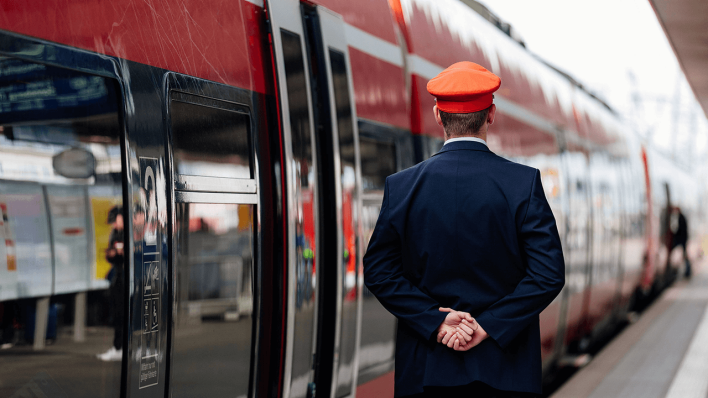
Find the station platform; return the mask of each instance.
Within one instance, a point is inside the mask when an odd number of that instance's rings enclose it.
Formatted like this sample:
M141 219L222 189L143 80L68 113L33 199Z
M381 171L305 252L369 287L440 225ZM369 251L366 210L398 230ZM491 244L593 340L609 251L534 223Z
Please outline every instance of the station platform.
M631 398L708 398L708 264L704 258L694 263L694 276L691 280L681 279L669 288L644 311L636 322L628 326L599 352L588 365L580 370L553 394L550 398L610 398L614 397Z

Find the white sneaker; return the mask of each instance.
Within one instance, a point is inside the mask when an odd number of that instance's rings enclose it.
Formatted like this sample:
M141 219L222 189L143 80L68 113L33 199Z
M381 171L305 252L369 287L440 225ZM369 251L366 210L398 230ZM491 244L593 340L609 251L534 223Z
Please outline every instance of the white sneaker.
M1 345L0 344L0 349L4 350L7 349L11 348L15 345L11 343L6 343Z
M120 350L116 350L115 347L112 347L104 353L102 354L97 354L97 358L103 361L118 361L122 360L122 349Z

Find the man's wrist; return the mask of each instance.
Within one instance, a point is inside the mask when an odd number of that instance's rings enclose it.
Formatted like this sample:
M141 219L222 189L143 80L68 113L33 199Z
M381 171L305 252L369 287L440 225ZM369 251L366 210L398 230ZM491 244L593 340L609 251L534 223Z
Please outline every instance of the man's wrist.
M479 334L483 335L482 340L488 339L489 335L479 323L478 324L478 328L475 332L475 334L479 333Z

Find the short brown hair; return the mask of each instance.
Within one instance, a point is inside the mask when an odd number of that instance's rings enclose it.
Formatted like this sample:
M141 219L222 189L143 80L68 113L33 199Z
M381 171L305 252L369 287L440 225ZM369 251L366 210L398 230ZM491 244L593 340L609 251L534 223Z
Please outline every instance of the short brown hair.
M479 133L479 131L486 120L491 106L488 108L477 112L469 113L449 113L439 110L440 115L444 129L448 137L464 136L469 135L475 135Z

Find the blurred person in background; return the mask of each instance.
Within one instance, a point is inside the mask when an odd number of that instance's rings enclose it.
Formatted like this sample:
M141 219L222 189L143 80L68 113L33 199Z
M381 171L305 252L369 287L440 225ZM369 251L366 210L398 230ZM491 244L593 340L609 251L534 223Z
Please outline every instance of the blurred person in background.
M671 249L681 246L682 247L683 257L685 265L685 277L690 278L692 273L690 261L687 252L688 230L687 221L684 215L681 211L680 207L674 206L672 209L670 221L671 229L673 236Z

